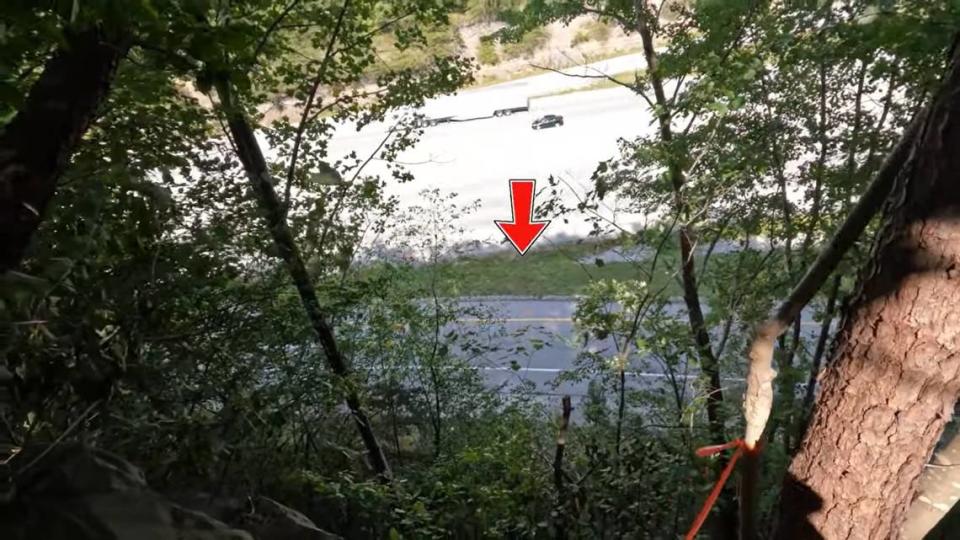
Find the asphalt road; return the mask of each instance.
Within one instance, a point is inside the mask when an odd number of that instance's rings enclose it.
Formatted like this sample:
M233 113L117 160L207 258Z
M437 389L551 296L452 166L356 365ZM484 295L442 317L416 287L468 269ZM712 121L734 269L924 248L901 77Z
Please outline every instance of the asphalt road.
M525 384L531 384L534 392L548 399L552 396L571 395L576 401L586 395L589 381L566 382L555 387L552 383L561 372L574 368L577 355L583 344L581 336L576 335L572 317L575 307L575 300L571 298L541 299L481 298L461 300L463 306L483 306L494 310L498 319L492 327L485 327L484 331L501 350L485 359L476 361L477 367L482 370L490 387L506 390ZM667 388L670 376L656 358L633 355L627 383L633 389L648 389ZM819 332L819 323L812 320L812 313L808 310L802 314L802 334L806 339L815 340ZM723 380L724 388L738 396L742 390L742 375L731 374ZM594 340L586 344L591 351L603 351L608 358L616 353L612 341L598 342ZM686 309L679 303L668 306L668 312L685 321ZM692 364L686 373L677 376L689 385L699 376ZM551 344L535 351L531 346L531 340L539 339ZM459 323L467 327L481 324L479 319L463 318ZM526 347L526 353L517 353L514 349L519 346ZM511 362L517 362L520 366L515 369ZM692 387L687 386L689 396Z
M400 197L401 206L418 205L420 190L439 187L444 193L457 192L462 203L480 200L479 212L465 218L462 224L467 231L465 239L499 242L504 238L492 221L510 218L508 179L536 179L538 191L545 187L549 175L560 176L581 194L590 187L589 177L599 162L618 155L618 139L631 139L653 130L652 118L643 100L626 89L619 87L531 100L530 111L509 116L428 127L415 147L402 153L399 158L417 178L408 184L389 183L388 193ZM547 73L538 76L468 91L431 100L419 111L430 117L456 115L462 118L490 115L496 109L526 105L528 97L589 85L597 80ZM338 127L331 140L330 157L336 160L355 151L361 159L373 153L389 129L389 124L377 123L365 127L359 132L351 125ZM643 66L642 55L630 55L570 70L575 74L616 73ZM572 235L582 236L590 230L584 220L574 218L565 224L557 220L546 229L545 238ZM545 114L561 114L564 118L564 126L540 130L531 129L531 121ZM374 159L364 172L387 175L386 163ZM576 201L576 193L564 190L565 200Z

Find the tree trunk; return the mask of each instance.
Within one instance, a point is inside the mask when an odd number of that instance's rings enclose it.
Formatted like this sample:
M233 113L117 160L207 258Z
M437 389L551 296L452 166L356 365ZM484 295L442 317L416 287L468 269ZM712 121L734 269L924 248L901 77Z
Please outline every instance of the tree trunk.
M20 111L0 132L0 273L16 268L22 259L33 234L39 225L67 162L108 94L120 60L124 57L129 46L128 37L108 37L102 29L94 28L66 36L65 45L48 60L39 78L32 87Z
M668 173L674 193L674 208L681 222L678 232L678 237L681 262L681 277L684 301L687 309L690 328L698 350L701 370L706 377L707 385L706 407L712 441L716 444L722 444L726 439L722 409L723 399L718 361L713 351L701 304L696 276L693 243L696 234L695 227L687 221L689 210L683 191L686 181L686 174L678 159L670 158ZM634 4L638 19L637 30L641 37L645 59L658 110L657 117L661 142L667 147L673 140L672 119L662 77L658 70L658 60L653 40L653 34L650 26L653 15L641 1Z
M830 329L833 319L837 301L840 291L842 277L839 273L834 276L834 280L829 293L817 343L811 362L802 403L798 413L798 421L795 430L797 434L797 439L802 439L806 431L807 421L814 399L816 386L822 360L830 335ZM788 452L793 449L788 448Z
M954 55L942 87L929 110L910 157L899 174L885 210L884 225L874 250L872 270L862 278L860 291L850 304L823 380L810 428L790 466L784 485L777 538L896 538L922 472L960 394L960 193L957 172L960 168L960 56Z
M673 192L674 208L679 221L678 238L680 257L680 272L684 298L691 333L697 348L700 369L705 378L707 418L712 441L717 445L726 442L725 424L722 409L723 397L718 359L713 350L699 295L694 254L694 243L696 236L696 227L689 220L689 206L684 195L684 189L687 179L681 160L670 156L667 169ZM664 146L669 146L674 139L671 105L666 95L663 78L658 68L658 59L653 40L654 25L656 21L655 13L641 0L635 0L634 9L637 20L637 30L640 35L649 78L654 94L660 141ZM711 522L712 538L725 540L733 537L737 527L737 512L728 495L717 502L718 510ZM724 460L717 461L718 468L723 468Z
M273 180L253 131L245 115L234 100L230 83L225 78L216 81L216 88L237 152L264 212L270 234L298 291L304 308L319 343L324 351L328 367L341 380L346 396L345 400L352 414L355 424L367 450L371 467L382 480L390 480L391 473L385 456L366 415L362 409L358 394L351 386L349 369L336 342L332 329L323 313L312 281L307 271L295 241L286 221L284 210L274 188Z
M563 464L567 431L572 410L571 399L569 395L562 397L562 414L557 438L553 468L554 484L556 492L555 517L554 522L555 537L559 540L564 540L568 537L566 527L567 516L566 491Z

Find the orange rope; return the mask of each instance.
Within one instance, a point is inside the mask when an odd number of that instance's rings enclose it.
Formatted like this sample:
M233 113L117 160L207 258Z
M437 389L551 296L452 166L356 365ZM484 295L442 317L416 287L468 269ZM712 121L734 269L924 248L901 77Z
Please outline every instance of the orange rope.
M737 461L742 455L746 446L743 440L737 439L726 444L709 446L698 449L695 453L700 457L707 457L731 448L737 448L721 474L693 523L689 531L685 537L685 540L693 540L706 520L712 508L716 502Z
M699 449L695 452L698 457L708 457L727 449L738 447L744 444L741 439L737 439L721 445L715 445L703 447Z

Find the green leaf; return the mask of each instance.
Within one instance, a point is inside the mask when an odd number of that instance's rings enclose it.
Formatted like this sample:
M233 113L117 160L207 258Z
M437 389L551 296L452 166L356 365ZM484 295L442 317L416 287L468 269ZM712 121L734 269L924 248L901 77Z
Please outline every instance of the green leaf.
M315 185L324 185L335 186L345 184L344 180L338 171L326 163L321 161L317 165L318 172L313 173L310 177L310 182Z

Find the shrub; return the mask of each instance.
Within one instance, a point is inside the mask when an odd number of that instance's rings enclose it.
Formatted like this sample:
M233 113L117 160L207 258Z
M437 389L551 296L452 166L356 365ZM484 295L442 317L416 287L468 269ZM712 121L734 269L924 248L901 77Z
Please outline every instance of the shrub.
M511 59L530 56L538 50L545 46L548 41L550 36L549 31L545 28L538 28L525 33L518 42L510 43L504 43L502 51L504 56Z
M571 41L571 46L576 46L582 43L592 41L605 42L609 39L611 31L610 27L605 23L598 21L589 21L582 25Z
M477 23L489 22L500 20L503 12L522 8L527 3L523 0L470 0L466 1L465 17L468 22Z
M479 64L492 65L498 64L500 60L496 50L495 44L489 40L481 40L476 57Z
M455 55L459 53L463 45L459 32L454 27L447 25L439 25L421 29L422 37L402 48L398 47L396 36L389 33L380 34L374 37L374 44L379 57L382 61L369 66L365 74L370 79L375 79L389 72L403 70L425 70L433 63L436 56Z

